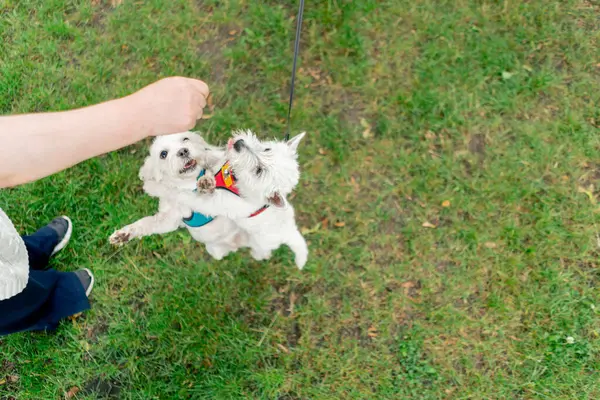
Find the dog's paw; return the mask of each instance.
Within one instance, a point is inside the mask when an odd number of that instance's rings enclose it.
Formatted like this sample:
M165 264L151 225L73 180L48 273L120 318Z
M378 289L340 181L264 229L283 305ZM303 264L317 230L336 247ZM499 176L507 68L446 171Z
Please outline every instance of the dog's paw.
M271 256L271 251L260 249L252 249L251 252L251 256L257 261L261 261L268 260Z
M115 245L122 245L128 242L131 238L131 234L128 232L121 230L117 231L115 231L109 238L109 240L110 244Z
M199 193L211 193L215 192L216 182L213 176L202 176L197 182L196 186Z

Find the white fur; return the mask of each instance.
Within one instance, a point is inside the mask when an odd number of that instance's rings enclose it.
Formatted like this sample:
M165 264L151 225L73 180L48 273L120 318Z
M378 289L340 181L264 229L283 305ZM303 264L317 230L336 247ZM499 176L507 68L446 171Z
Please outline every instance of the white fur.
M162 234L173 231L181 227L186 227L194 239L205 244L208 253L216 259L220 259L241 247L247 246L248 236L235 222L225 216L219 216L205 226L193 228L184 224L182 219L191 216L192 208L179 199L186 194L192 195L197 183L197 177L201 169L206 169L206 178L214 178L214 167L218 168L224 157L224 150L208 145L200 136L191 132L156 137L150 149L150 153L140 170L139 177L144 183L144 192L159 199L159 209L157 214L143 218L114 232L108 240L113 244L122 244L132 239L154 234ZM185 171L183 167L193 159L197 165ZM185 148L188 152L186 157L183 152ZM161 158L165 153L167 157Z
M178 196L179 201L193 209L208 215L220 215L234 219L238 226L248 233L249 243L253 257L258 260L268 259L273 251L283 244L288 245L295 254L295 264L302 270L308 258L308 246L296 226L293 207L286 198L299 182L299 167L297 161L297 146L306 133L300 134L287 142L275 141L261 141L250 131L236 133L229 141L223 162L229 160L239 188L240 197L225 190L217 190L212 193L183 193ZM270 205L268 209L253 218L248 216L266 204ZM244 146L234 146L239 140L243 140Z

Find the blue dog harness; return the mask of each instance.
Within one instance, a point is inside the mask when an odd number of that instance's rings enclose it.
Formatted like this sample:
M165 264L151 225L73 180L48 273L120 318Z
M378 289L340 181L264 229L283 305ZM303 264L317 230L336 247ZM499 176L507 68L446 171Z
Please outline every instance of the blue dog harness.
M211 222L214 218L203 214L198 212L192 212L191 216L187 218L183 218L183 223L190 227L196 228L204 226ZM200 172L197 178L198 179L205 175L205 171L203 168ZM198 191L195 188L194 191Z

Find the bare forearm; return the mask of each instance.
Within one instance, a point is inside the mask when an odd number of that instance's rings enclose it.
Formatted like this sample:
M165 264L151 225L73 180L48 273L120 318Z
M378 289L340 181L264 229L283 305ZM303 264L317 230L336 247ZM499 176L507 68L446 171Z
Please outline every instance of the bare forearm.
M180 132L190 129L202 115L209 92L208 86L203 82L195 79L182 77L170 77L159 80L124 98L76 110L54 113L34 114L0 117L0 188L18 185L55 173L90 158L131 144L147 136Z
M131 99L128 97L92 106L70 111L51 113L21 115L0 117L0 187L13 186L44 177L67 168L87 159L131 144L145 137L150 133L148 127L144 126L142 118L132 108Z

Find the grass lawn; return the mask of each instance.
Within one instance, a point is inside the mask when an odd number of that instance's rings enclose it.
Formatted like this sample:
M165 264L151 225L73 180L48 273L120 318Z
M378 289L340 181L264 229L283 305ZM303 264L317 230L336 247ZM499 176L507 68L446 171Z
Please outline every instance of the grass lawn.
M355 1L307 1L292 133L309 132L300 149L303 175L292 200L312 254L304 272L296 270L290 250L282 247L269 262L254 262L245 250L216 263L185 231L143 239L121 248L110 247L106 239L115 229L155 211L158 202L143 194L137 174L150 142L144 142L98 158L32 184L0 192L0 205L23 232L31 232L57 215L68 214L75 223L74 239L52 264L61 271L90 267L98 278L89 313L61 325L56 333L23 333L0 339L0 399L9 399L433 399L600 399L600 205L598 201L600 178L600 3L596 0L376 0ZM224 143L233 128L252 128L264 137L281 137L284 131L297 1L123 0L119 6L106 0L0 0L0 114L70 109L125 95L165 75L199 76L210 84L217 105L212 118L197 125L211 143Z

